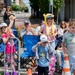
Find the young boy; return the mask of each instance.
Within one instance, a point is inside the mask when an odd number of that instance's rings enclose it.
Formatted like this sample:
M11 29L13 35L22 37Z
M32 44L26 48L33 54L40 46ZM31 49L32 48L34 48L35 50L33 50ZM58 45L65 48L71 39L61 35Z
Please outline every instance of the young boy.
M64 51L65 54L68 54L71 68L73 70L74 74L75 75L75 21L71 21L70 23L68 32L66 32L63 36L63 42L62 47ZM66 45L66 49L65 47Z
M34 47L33 45L32 50L36 52L36 56L38 65L37 69L38 71L38 75L48 75L49 67L49 54L51 56L53 52L52 48L50 46L50 42L48 42L47 36L43 35L41 35L40 38L40 42L38 42Z

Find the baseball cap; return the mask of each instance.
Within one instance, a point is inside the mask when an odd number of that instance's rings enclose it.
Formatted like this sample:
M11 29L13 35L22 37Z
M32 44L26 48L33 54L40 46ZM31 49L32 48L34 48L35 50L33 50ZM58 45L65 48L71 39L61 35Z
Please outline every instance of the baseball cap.
M31 22L29 20L25 20L24 23L26 25L27 25Z
M0 28L4 26L8 26L7 25L6 23L1 23L0 26Z
M48 42L47 36L45 35L41 35L40 37L40 41L43 42Z

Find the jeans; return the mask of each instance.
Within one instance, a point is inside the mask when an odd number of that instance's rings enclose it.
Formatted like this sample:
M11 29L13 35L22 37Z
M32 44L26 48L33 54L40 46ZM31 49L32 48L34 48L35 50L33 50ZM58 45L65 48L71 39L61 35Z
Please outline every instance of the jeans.
M56 49L61 46L62 41L63 37L64 36L59 36L61 37L57 37L56 40L56 48L54 49Z
M50 44L53 49L52 48L54 55L56 53L55 48L56 44L55 46L55 41L51 42L50 43Z
M58 63L61 68L63 67L64 61L64 52L59 50L56 50L56 54Z

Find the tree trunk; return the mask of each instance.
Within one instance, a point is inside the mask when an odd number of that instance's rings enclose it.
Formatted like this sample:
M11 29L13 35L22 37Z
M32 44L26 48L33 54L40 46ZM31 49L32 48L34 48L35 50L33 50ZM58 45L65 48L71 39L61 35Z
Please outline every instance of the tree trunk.
M59 15L57 11L57 25L59 21Z

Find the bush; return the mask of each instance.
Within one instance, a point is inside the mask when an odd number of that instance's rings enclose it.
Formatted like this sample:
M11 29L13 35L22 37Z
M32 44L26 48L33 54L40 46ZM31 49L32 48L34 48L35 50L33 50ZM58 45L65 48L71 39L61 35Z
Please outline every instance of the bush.
M21 7L21 11L28 12L28 8L26 7Z
M19 5L13 4L12 5L12 10L17 11L23 11L24 9L24 12L28 12L28 8L24 6L25 7L20 7Z
M14 4L12 4L12 10L16 11L20 11L21 9L22 8L18 5Z

